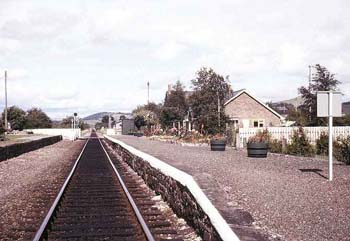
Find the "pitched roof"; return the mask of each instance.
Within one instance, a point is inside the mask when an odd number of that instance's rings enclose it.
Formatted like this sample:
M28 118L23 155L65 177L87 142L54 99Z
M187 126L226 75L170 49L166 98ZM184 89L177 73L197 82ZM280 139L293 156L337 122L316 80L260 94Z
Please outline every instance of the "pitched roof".
M228 100L224 103L224 107L225 106L234 100L242 94L244 93L251 97L253 99L264 107L278 117L283 120L284 118L277 112L264 103L262 102L252 95L245 89L240 89L242 90L235 91L233 92L233 96Z

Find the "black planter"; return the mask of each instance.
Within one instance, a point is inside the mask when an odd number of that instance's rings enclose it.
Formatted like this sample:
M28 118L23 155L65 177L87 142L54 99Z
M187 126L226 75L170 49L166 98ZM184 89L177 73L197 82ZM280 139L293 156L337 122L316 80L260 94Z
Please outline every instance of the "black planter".
M222 139L218 140L212 140L210 141L211 151L225 151L226 144L226 140L225 139Z
M248 143L247 145L248 157L262 158L266 158L267 157L268 149L268 144L264 142L259 142L255 143Z

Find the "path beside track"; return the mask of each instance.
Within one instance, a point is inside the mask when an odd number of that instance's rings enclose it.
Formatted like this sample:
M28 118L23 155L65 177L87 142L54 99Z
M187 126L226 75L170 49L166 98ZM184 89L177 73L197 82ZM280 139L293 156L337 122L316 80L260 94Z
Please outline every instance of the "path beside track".
M78 141L74 142L68 141L63 141L19 156L0 163L0 240L31 240L34 236L36 230L44 217L54 198L69 172L74 162L80 153L85 141ZM49 193L49 199L46 197Z

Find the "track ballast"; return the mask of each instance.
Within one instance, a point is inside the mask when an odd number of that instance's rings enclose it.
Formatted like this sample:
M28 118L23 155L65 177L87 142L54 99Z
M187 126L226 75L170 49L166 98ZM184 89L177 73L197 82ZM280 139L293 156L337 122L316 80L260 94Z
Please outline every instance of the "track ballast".
M95 133L92 133L92 138L88 140L75 168L67 180L45 220L35 237L34 240L128 240L132 241L143 240L154 240L143 220L124 184L119 178L120 176L111 162Z

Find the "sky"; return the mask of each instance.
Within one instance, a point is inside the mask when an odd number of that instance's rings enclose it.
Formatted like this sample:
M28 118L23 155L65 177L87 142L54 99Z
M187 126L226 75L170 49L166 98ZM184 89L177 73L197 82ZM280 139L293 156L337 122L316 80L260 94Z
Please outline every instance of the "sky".
M169 84L181 80L190 90L192 80L201 67L210 67L223 76L229 75L230 81L234 90L245 88L263 101L277 101L297 97L297 88L308 83L308 66L318 64L325 66L343 83L338 87L344 93L343 100L350 100L350 2L346 0L304 0L220 0L216 1L200 0L152 0L115 1L109 0L59 0L0 0L0 108L4 108L4 70L8 70L8 106L16 105L26 110L32 107L41 107L52 119L59 119L76 112L83 116L102 111L130 111L138 105L147 103L147 82L150 81L150 101L162 102Z

